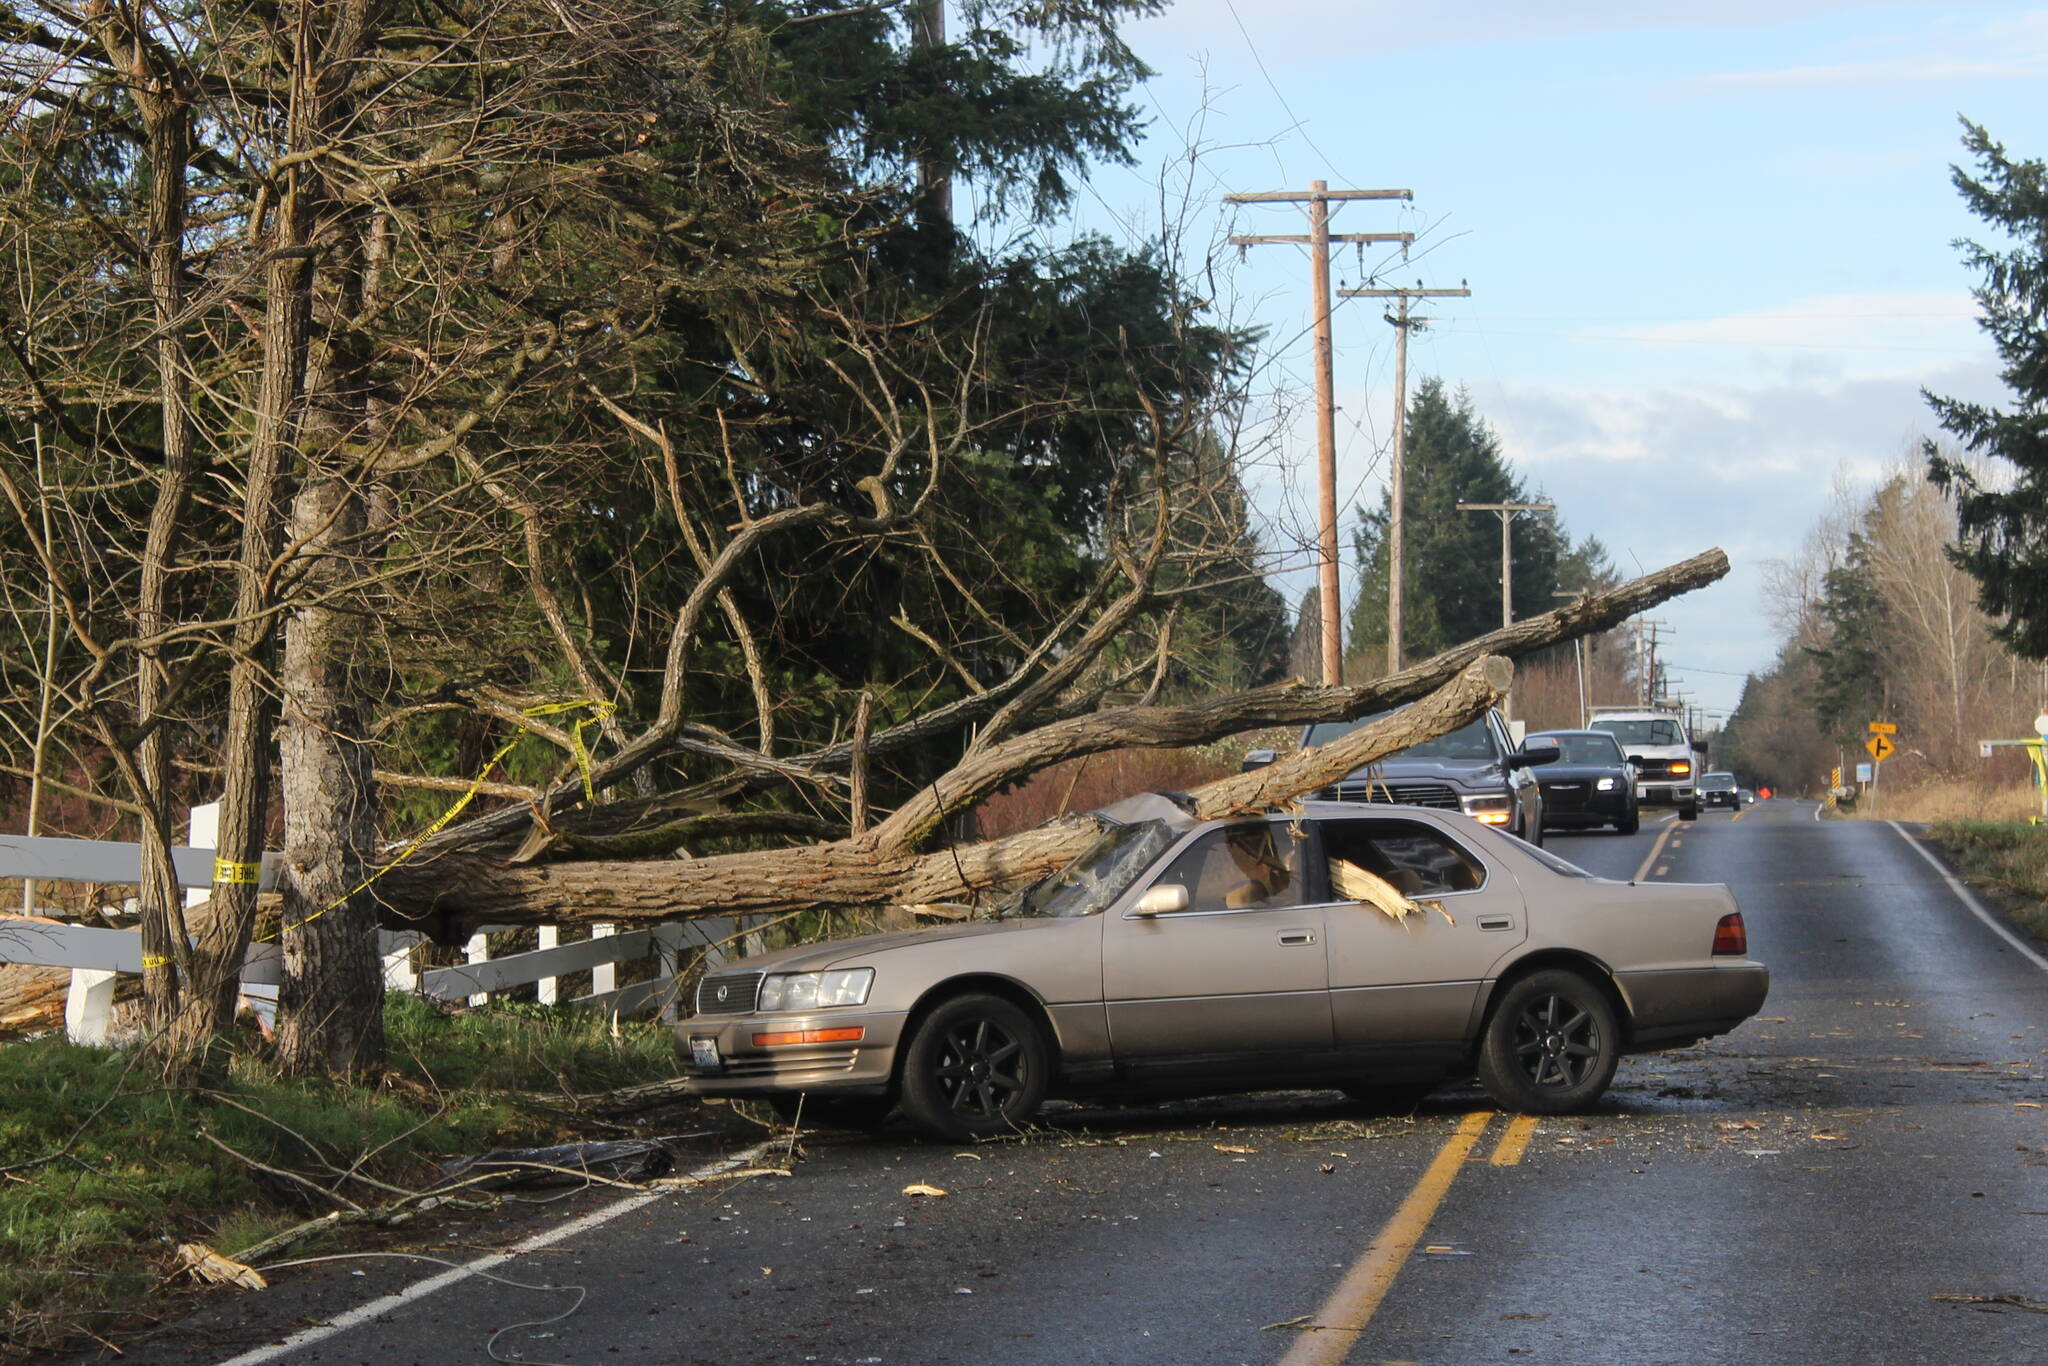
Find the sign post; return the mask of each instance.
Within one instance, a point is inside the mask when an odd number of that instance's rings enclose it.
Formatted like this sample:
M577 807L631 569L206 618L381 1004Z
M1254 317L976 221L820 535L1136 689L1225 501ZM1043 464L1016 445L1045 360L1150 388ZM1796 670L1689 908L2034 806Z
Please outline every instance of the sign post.
M1878 789L1882 763L1896 752L1896 746L1891 737L1897 733L1898 728L1896 723L1874 721L1869 723L1870 738L1866 742L1865 747L1872 756L1874 763L1871 782L1871 818L1876 819L1878 808Z

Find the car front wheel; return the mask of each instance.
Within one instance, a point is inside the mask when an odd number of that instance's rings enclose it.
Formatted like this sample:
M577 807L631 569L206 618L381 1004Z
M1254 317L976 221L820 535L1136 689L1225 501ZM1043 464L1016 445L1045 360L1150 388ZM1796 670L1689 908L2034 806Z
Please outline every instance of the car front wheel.
M1480 1045L1478 1073L1483 1087L1504 1109L1529 1114L1565 1114L1581 1110L1599 1098L1609 1086L1619 1061L1621 1040L1614 1010L1603 991L1576 971L1553 969L1539 971L1509 986L1490 1018Z
M902 1112L913 1124L932 1136L952 1141L991 1136L1018 1130L1036 1114L1046 1095L1051 1053L1038 1026L1020 1007L998 996L976 993L945 1000L922 1021L910 1043L903 1061L901 1092Z
M1626 813L1620 820L1616 822L1615 829L1618 834L1625 836L1636 834L1640 828L1639 808L1631 803Z

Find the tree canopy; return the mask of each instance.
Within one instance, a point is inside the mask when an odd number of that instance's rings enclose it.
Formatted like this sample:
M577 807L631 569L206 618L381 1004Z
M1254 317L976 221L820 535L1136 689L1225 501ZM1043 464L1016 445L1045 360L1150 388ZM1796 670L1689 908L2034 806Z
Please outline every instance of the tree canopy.
M1964 147L1976 160L1976 170L1954 167L1951 179L1971 211L2004 238L1999 242L1957 241L1965 261L1980 277L1972 293L1981 311L1980 325L1993 340L2015 405L2005 408L1926 394L1941 426L1959 440L1967 457L1945 454L1929 442L1926 453L1930 478L1954 499L1958 515L1956 562L1978 582L1980 606L1995 619L1998 636L2027 659L2048 659L2048 166L2039 159L2016 159L1982 127L1965 121ZM1966 457L1995 460L2000 477L1987 479Z

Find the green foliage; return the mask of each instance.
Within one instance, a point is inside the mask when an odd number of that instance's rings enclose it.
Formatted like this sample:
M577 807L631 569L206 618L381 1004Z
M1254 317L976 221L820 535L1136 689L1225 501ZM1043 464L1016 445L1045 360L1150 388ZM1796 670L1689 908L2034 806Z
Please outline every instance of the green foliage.
M2048 659L2048 410L2048 204L2048 166L2038 159L2015 160L1983 128L1965 121L1964 147L1977 159L1977 174L1955 166L1952 179L1971 211L2006 239L1999 246L1959 240L1965 262L1979 274L1981 283L1972 291L1982 313L1980 324L1997 347L2016 405L2006 409L1926 394L1941 424L1971 455L1994 458L2009 468L2010 479L1986 480L1962 461L1941 454L1930 441L1926 448L1930 478L1956 501L1959 525L1954 558L1979 584L1979 605L1998 621L1997 635L2028 660Z
M1422 658L1500 627L1500 526L1496 514L1459 511L1459 502L1506 503L1539 501L1508 468L1495 433L1476 412L1467 393L1449 391L1439 378L1425 379L1410 401L1406 421L1403 646L1408 659ZM1561 587L1590 587L1612 572L1604 548L1592 539L1574 551L1555 512L1517 514L1512 528L1511 598L1517 619L1553 610ZM1378 508L1358 508L1352 546L1361 581L1351 614L1350 637L1354 651L1383 651L1387 637L1389 495L1383 494Z
M1808 649L1817 661L1817 677L1813 695L1813 710L1823 733L1844 742L1856 739L1869 719L1887 715L1884 696L1889 652L1885 637L1887 606L1868 569L1865 537L1852 534L1846 562L1826 575L1818 610L1825 632L1825 643Z
M555 1141L556 1125L512 1104L510 1093L600 1089L673 1076L669 1031L650 1023L622 1024L616 1040L602 1018L529 1007L448 1014L414 998L390 997L386 1017L395 1086L282 1080L257 1050L244 1049L201 1089L167 1089L137 1053L75 1047L55 1037L0 1046L0 1167L56 1156L55 1160L14 1170L0 1186L0 1336L22 1345L47 1344L80 1325L102 1330L114 1316L134 1313L170 1266L170 1244L203 1241L229 1255L286 1224L326 1211L295 1187L265 1177L206 1142L206 1133L256 1161L308 1174L369 1205L386 1197L372 1187L343 1183L343 1168L394 1184L430 1185L432 1161L507 1143Z

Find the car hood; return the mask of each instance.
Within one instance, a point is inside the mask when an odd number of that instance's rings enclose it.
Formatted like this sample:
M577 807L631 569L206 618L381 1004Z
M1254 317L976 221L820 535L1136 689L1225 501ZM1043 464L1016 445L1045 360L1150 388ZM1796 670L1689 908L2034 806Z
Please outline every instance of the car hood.
M1066 923L1056 918L1035 917L993 921L968 921L909 931L893 931L803 945L752 956L725 965L714 972L751 971L802 972L823 970L837 966L866 965L892 950L929 945L955 939L1030 932Z
M1422 778L1438 778L1456 782L1498 781L1501 776L1500 765L1489 760L1417 759L1402 759L1397 757L1383 760L1350 773L1344 781L1359 782L1370 779L1399 780Z
M1623 777L1628 771L1621 766L1610 764L1567 764L1560 762L1540 766L1532 770L1540 782L1549 782L1553 780L1578 781L1603 777Z

